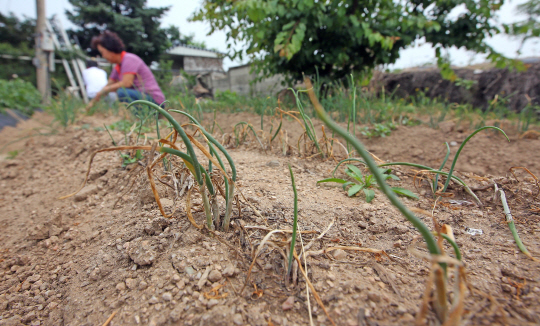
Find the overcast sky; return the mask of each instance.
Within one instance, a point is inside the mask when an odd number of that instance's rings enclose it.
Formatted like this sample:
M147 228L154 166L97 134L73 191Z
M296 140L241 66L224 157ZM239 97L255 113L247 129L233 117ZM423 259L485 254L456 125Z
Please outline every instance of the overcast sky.
M186 34L194 33L196 41L205 41L208 47L217 49L223 52L227 52L226 43L226 37L224 32L217 32L209 36L206 35L210 29L208 24L197 22L188 22L188 18L195 10L201 6L201 1L193 0L147 0L147 6L152 7L172 6L162 21L162 26L174 25L179 27L181 33ZM406 68L434 62L434 52L430 46L419 41L417 45L408 49L402 50L400 59L390 68ZM36 0L0 0L0 11L4 14L12 12L19 16L36 17ZM490 45L500 52L509 57L517 57L516 52L520 43L505 36L498 36L488 41ZM65 16L64 11L70 8L69 0L45 0L47 16L58 14L66 29L72 26ZM461 66L473 63L479 63L484 61L483 57L463 50L451 49L450 56L453 64ZM500 12L500 22L509 23L521 18L515 15L514 9L517 4L525 2L525 0L506 1ZM521 57L540 56L540 44L536 41L528 41L522 51ZM225 69L241 64L241 62L233 62L225 58L224 65Z

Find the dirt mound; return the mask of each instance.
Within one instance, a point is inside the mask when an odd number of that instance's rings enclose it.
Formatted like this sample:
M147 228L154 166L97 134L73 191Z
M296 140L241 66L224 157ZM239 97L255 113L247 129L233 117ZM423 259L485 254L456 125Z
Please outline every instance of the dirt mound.
M132 190L127 191L135 173L130 173L136 165L123 169L117 153L102 153L95 158L89 184L81 196L63 201L56 199L77 189L85 174L90 152L111 145L107 132L92 129L106 121L91 117L80 124L49 136L36 136L22 143L24 148L15 160L0 160L0 245L0 325L100 325L116 311L111 325L270 325L307 325L309 301L315 325L330 325L328 318L312 297L308 300L305 281L300 274L295 286L284 281L287 264L278 250L268 247L259 255L246 288L242 291L255 250L269 230L290 230L292 226L293 198L287 164L293 165L299 196L299 225L305 245L314 240L307 261L308 275L330 315L337 325L412 325L424 295L430 264L410 254L408 250L419 234L378 191L372 204L365 204L362 198L349 198L339 187L319 186L315 182L331 175L335 162L281 155L279 150L263 153L253 141L230 151L238 170L238 187L253 206L235 207L231 232L213 235L195 229L188 221L182 205L172 219L164 219L148 194L150 189L142 174ZM473 324L504 324L521 325L538 323L540 291L539 266L519 252L506 225L500 203L492 200L493 194L485 180L475 175L463 174L463 178L473 187L486 189L477 193L485 206L483 210L470 205L470 197L458 188L451 188L456 197L443 200L434 211L437 220L453 227L465 261L471 292L467 295L465 320ZM523 241L535 257L540 251L540 203L534 197L536 186L521 175L519 184L509 177L491 177L504 186ZM426 184L415 187L413 183L416 172L398 167L394 172L402 179L392 184L420 193L420 200L403 200L408 206L431 211L434 201ZM327 256L314 253L336 245L383 249L392 259L367 253L336 250ZM171 193L163 186L160 191L167 210L174 206ZM436 137L423 128L413 129L423 139ZM516 161L527 166L528 154L518 152ZM482 147L491 142L497 147L501 138L484 138ZM197 224L204 224L204 213L194 213ZM472 236L466 228L482 229L483 234ZM391 159L399 160L409 153L396 152ZM388 138L380 141L379 146L395 143ZM396 133L404 142L416 140ZM490 160L498 161L501 154L493 153ZM434 314L430 314L428 323L435 324ZM114 138L122 138L123 134L112 132ZM432 218L421 217L428 226ZM384 159L388 154L380 152L378 156ZM127 193L116 205L119 195ZM322 239L315 239L327 229ZM228 123L221 119L223 129Z
M378 79L373 81L373 85L379 92L383 85L388 94L395 93L399 97L415 97L419 91L423 91L427 97L444 99L452 103L469 103L478 108L487 108L496 95L500 98L504 98L510 95L507 105L510 110L519 112L530 102L535 105L540 105L540 63L527 65L526 72L515 72L504 69L475 70L471 69L455 69L456 74L459 78L476 82L470 89L464 87L443 79L437 69L430 69L404 72L395 74L382 74Z

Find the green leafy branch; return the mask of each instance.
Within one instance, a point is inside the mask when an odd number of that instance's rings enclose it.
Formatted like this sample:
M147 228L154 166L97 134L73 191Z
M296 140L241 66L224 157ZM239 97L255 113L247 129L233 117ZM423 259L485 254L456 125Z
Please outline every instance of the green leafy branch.
M276 38L274 42L274 52L279 52L280 57L285 57L289 60L301 49L302 43L305 37L306 28L305 24L298 21L294 22L294 21L283 26L283 31L277 34Z

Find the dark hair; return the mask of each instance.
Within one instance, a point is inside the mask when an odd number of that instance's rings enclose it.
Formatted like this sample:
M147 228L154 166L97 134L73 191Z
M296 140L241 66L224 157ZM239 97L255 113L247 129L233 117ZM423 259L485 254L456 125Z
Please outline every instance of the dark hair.
M106 49L114 53L118 54L125 50L125 47L123 42L117 34L113 32L106 30L101 34L92 38L91 45L92 49L97 49L97 46L100 45Z
M87 60L86 64L88 68L93 67L98 67L98 65L97 61L90 59L91 60Z

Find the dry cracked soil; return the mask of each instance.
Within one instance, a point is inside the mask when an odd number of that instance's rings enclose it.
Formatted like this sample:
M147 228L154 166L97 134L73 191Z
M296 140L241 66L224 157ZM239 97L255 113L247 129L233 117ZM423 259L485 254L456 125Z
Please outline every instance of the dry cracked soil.
M230 231L212 233L194 228L186 217L185 200L176 198L172 189L158 182L158 187L166 212L176 209L172 219L162 217L151 192L146 175L137 163L124 168L117 152L99 153L94 160L87 186L75 196L62 200L57 199L76 190L84 178L92 151L112 145L108 133L96 128L114 121L118 117L85 117L74 126L51 133L35 134L36 127L49 126L52 119L40 113L14 128L7 127L0 132L0 145L8 144L5 150L20 150L16 158L0 159L0 325L101 325L115 312L109 325L309 325L311 315L314 325L332 325L313 295L306 296L306 280L298 271L286 281L287 263L280 248L267 246L261 250L247 279L254 252L270 230L291 230L293 218L293 194L287 165L292 165L298 190L299 230L304 232L297 246L310 246L307 261L307 275L320 296L326 310L336 325L412 325L422 303L431 264L410 253L410 248L425 252L418 232L389 202L379 190L369 205L361 196L349 198L340 187L316 184L318 180L329 177L336 163L332 160L299 157L295 152L284 156L280 145L263 152L253 138L237 148L228 148L238 168L238 188L245 196L234 209ZM463 321L471 325L536 325L540 323L540 263L531 260L518 250L506 223L500 199L494 197L493 180L505 190L521 238L533 256L540 257L540 203L537 186L532 178L521 170L515 179L507 170L513 166L523 166L540 175L540 140L510 136L511 142L492 132L483 132L466 146L457 166L457 174L475 190L484 207L475 206L471 197L456 185L450 189L454 196L442 198L436 205L428 184L411 168L395 167L393 171L401 180L390 183L417 192L419 199L402 199L407 206L432 212L438 222L452 227L466 267L468 290ZM462 142L469 132L452 127L445 130L417 126L399 128L388 137L364 140L368 149L382 160L406 161L439 167L445 154L444 141ZM243 113L220 115L218 121L226 132L238 121L259 121L257 116ZM384 250L388 256L341 249L324 254L324 249L341 246ZM292 145L297 141L299 126L287 120L284 126ZM426 322L432 326L439 323L430 307ZM204 213L194 212L197 224L204 224ZM432 217L418 215L432 229ZM112 132L114 139L123 139L123 133ZM480 229L483 233L472 235L470 229ZM285 232L276 242L288 240Z

